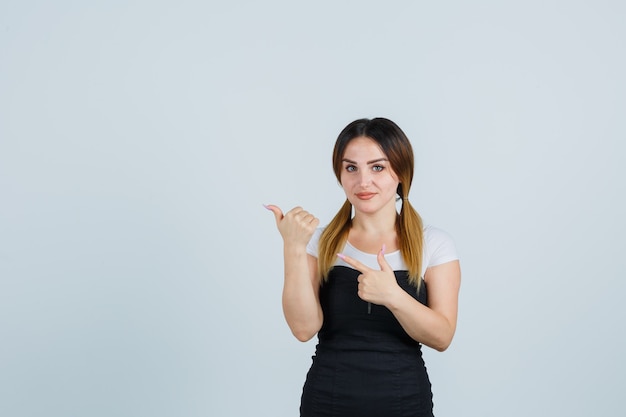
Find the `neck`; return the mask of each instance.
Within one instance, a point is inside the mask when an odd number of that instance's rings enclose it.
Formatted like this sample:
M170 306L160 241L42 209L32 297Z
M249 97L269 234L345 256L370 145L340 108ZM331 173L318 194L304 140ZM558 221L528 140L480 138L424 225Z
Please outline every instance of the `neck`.
M376 213L366 213L356 212L354 217L352 220L352 228L362 232L380 234L395 232L396 228L396 220L398 214L394 205L387 208Z

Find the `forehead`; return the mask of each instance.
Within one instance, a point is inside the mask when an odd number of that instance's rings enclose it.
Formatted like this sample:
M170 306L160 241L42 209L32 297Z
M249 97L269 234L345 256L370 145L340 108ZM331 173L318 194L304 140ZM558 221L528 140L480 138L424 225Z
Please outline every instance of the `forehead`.
M381 147L372 138L361 136L351 140L346 146L344 153L343 158L356 161L363 160L370 160L380 158L387 158Z

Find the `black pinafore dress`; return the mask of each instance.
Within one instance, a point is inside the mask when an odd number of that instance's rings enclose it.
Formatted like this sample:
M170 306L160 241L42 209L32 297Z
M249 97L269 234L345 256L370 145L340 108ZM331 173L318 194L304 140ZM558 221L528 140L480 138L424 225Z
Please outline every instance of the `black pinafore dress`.
M315 355L304 385L301 401L300 412L301 417L433 417L433 408L431 386L421 352L421 345L407 334L393 315L386 307L368 303L360 299L357 294L359 271L345 266L336 266L330 271L328 279L320 289L320 300L324 315L324 322L319 332ZM426 286L422 281L419 293L416 288L408 283L408 271L395 271L396 278L400 286L422 304L427 304Z

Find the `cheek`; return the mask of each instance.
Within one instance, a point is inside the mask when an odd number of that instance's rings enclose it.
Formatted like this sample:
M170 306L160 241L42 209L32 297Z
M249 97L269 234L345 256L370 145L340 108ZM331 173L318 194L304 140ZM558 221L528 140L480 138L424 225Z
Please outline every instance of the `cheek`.
M389 174L385 179L386 184L399 184L399 180L398 179L395 175Z
M340 178L340 186L342 186L342 188L346 188L350 186L351 182L350 176L348 175L342 175Z
M388 185L389 191L395 194L396 194L398 189L399 183L396 179L390 179Z

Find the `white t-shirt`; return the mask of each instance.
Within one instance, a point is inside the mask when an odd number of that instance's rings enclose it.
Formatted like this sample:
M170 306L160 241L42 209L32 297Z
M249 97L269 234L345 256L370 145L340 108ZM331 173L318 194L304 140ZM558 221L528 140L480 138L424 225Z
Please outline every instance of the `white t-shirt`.
M440 229L428 225L424 227L424 244L421 276L423 277L428 267L435 266L458 259L455 245L450 235ZM354 247L347 241L341 253L359 261L372 269L380 269L377 259L377 254L371 254L363 252ZM399 250L385 254L385 258L392 268L397 271L408 270ZM307 253L317 258L318 256L318 247L319 239L325 227L317 228L307 246ZM337 257L335 265L351 267L346 262Z

